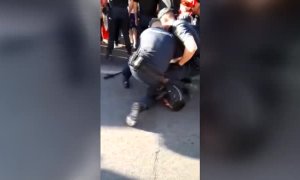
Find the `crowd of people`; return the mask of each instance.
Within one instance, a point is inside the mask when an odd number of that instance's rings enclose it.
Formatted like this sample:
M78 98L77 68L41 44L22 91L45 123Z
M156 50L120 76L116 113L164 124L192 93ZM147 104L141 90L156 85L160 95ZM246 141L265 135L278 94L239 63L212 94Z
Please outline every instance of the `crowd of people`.
M150 108L157 100L162 100L166 106L175 111L181 110L185 104L184 94L188 94L187 84L191 83L191 78L200 74L200 2L196 0L182 0L177 3L173 1L153 0L154 1L144 0L129 0L131 1L114 0L108 1L102 1L102 38L107 40L108 45L106 53L106 58L110 58L115 44L118 43L120 32L122 32L129 58L128 63L119 74L123 74L123 84L125 88L130 88L130 76L147 85L146 95L139 100L133 103L130 112L126 118L126 123L130 126L135 126L138 121L140 113Z
M115 45L119 45L119 40L120 32L122 32L127 50L130 55L132 50L136 50L138 45L138 37L144 30L148 28L149 23L152 18L156 18L159 11L164 8L172 8L174 13L178 19L183 19L195 25L199 25L200 21L200 0L133 0L128 0L128 2L125 0L101 0L101 41L108 44L108 48L106 52L107 56L111 55Z

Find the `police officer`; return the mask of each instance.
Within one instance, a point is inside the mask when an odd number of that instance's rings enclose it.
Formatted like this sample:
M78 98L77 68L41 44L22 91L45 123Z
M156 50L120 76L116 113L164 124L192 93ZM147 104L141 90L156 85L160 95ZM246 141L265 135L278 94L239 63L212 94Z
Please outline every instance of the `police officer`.
M116 36L118 31L122 30L122 32L124 39L126 48L129 55L131 54L131 45L129 37L129 13L127 7L133 8L132 7L131 3L129 5L127 0L110 0L109 4L110 4L111 9L110 10L111 21L109 29L109 41L107 50L106 54L106 58L108 58L110 54L111 55L114 48L114 41L118 39L117 38Z
M200 35L193 26L189 23L185 21L180 20L176 20L172 9L168 8L164 8L158 13L158 17L161 22L163 27L171 32L176 38L178 47L184 51L182 57L177 60L177 65L182 68L175 68L173 72L170 70L171 76L179 76L176 78L182 79L197 75L200 73ZM181 73L178 72L181 69Z
M162 28L160 22L157 18L156 20L151 21L151 28L146 29L141 35L141 41L140 45L138 49L131 57L129 61L129 66L133 76L137 79L142 82L148 86L147 93L140 101L133 103L130 114L126 117L126 121L129 126L134 126L137 122L139 113L149 108L155 101L155 97L158 90L163 87L171 81L163 74L167 71L170 64L171 59L175 56L176 58L176 41L173 35Z

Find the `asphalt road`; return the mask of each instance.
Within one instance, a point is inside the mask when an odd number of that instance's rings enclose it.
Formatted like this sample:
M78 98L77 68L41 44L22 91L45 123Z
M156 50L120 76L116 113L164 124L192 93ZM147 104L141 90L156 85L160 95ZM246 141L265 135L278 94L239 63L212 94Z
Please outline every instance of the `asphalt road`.
M131 104L141 96L142 96L146 87L141 84L132 78L131 83L132 85L130 89L123 89L121 82L121 76L106 80L101 79L101 167L102 171L101 176L101 180L133 179L143 179L148 180L152 179L161 180L200 180L200 119L199 88L192 91L192 97L183 110L179 112L171 112L166 108L159 104L141 115L141 120L136 128L127 127L125 123L125 116L129 113ZM103 55L101 59L101 71L102 75L106 73L117 72L126 64L126 51L122 48L118 48L114 51L112 59L106 61ZM199 81L195 80L195 84L199 85ZM105 52L102 47L102 54Z

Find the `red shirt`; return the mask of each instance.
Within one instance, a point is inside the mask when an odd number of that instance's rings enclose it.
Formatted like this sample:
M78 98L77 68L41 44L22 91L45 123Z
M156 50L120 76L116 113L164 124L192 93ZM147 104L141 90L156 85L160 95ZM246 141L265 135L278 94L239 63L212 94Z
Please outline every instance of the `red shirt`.
M199 1L197 0L181 0L181 5L180 3L181 8L185 8L185 11L190 13L191 14L193 13L193 9ZM181 10L179 10L179 14L181 14Z
M198 1L196 0L181 0L181 4L187 7L191 8L195 7L195 6Z

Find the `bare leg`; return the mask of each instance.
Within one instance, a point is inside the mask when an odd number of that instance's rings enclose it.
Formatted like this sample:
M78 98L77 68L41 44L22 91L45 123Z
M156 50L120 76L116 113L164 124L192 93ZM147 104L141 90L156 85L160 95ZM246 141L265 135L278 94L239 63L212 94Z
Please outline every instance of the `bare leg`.
M129 36L131 44L135 43L134 42L133 35L133 29L129 29Z
M138 47L136 47L137 43L137 32L136 28L133 28L132 31L133 47L136 48Z

